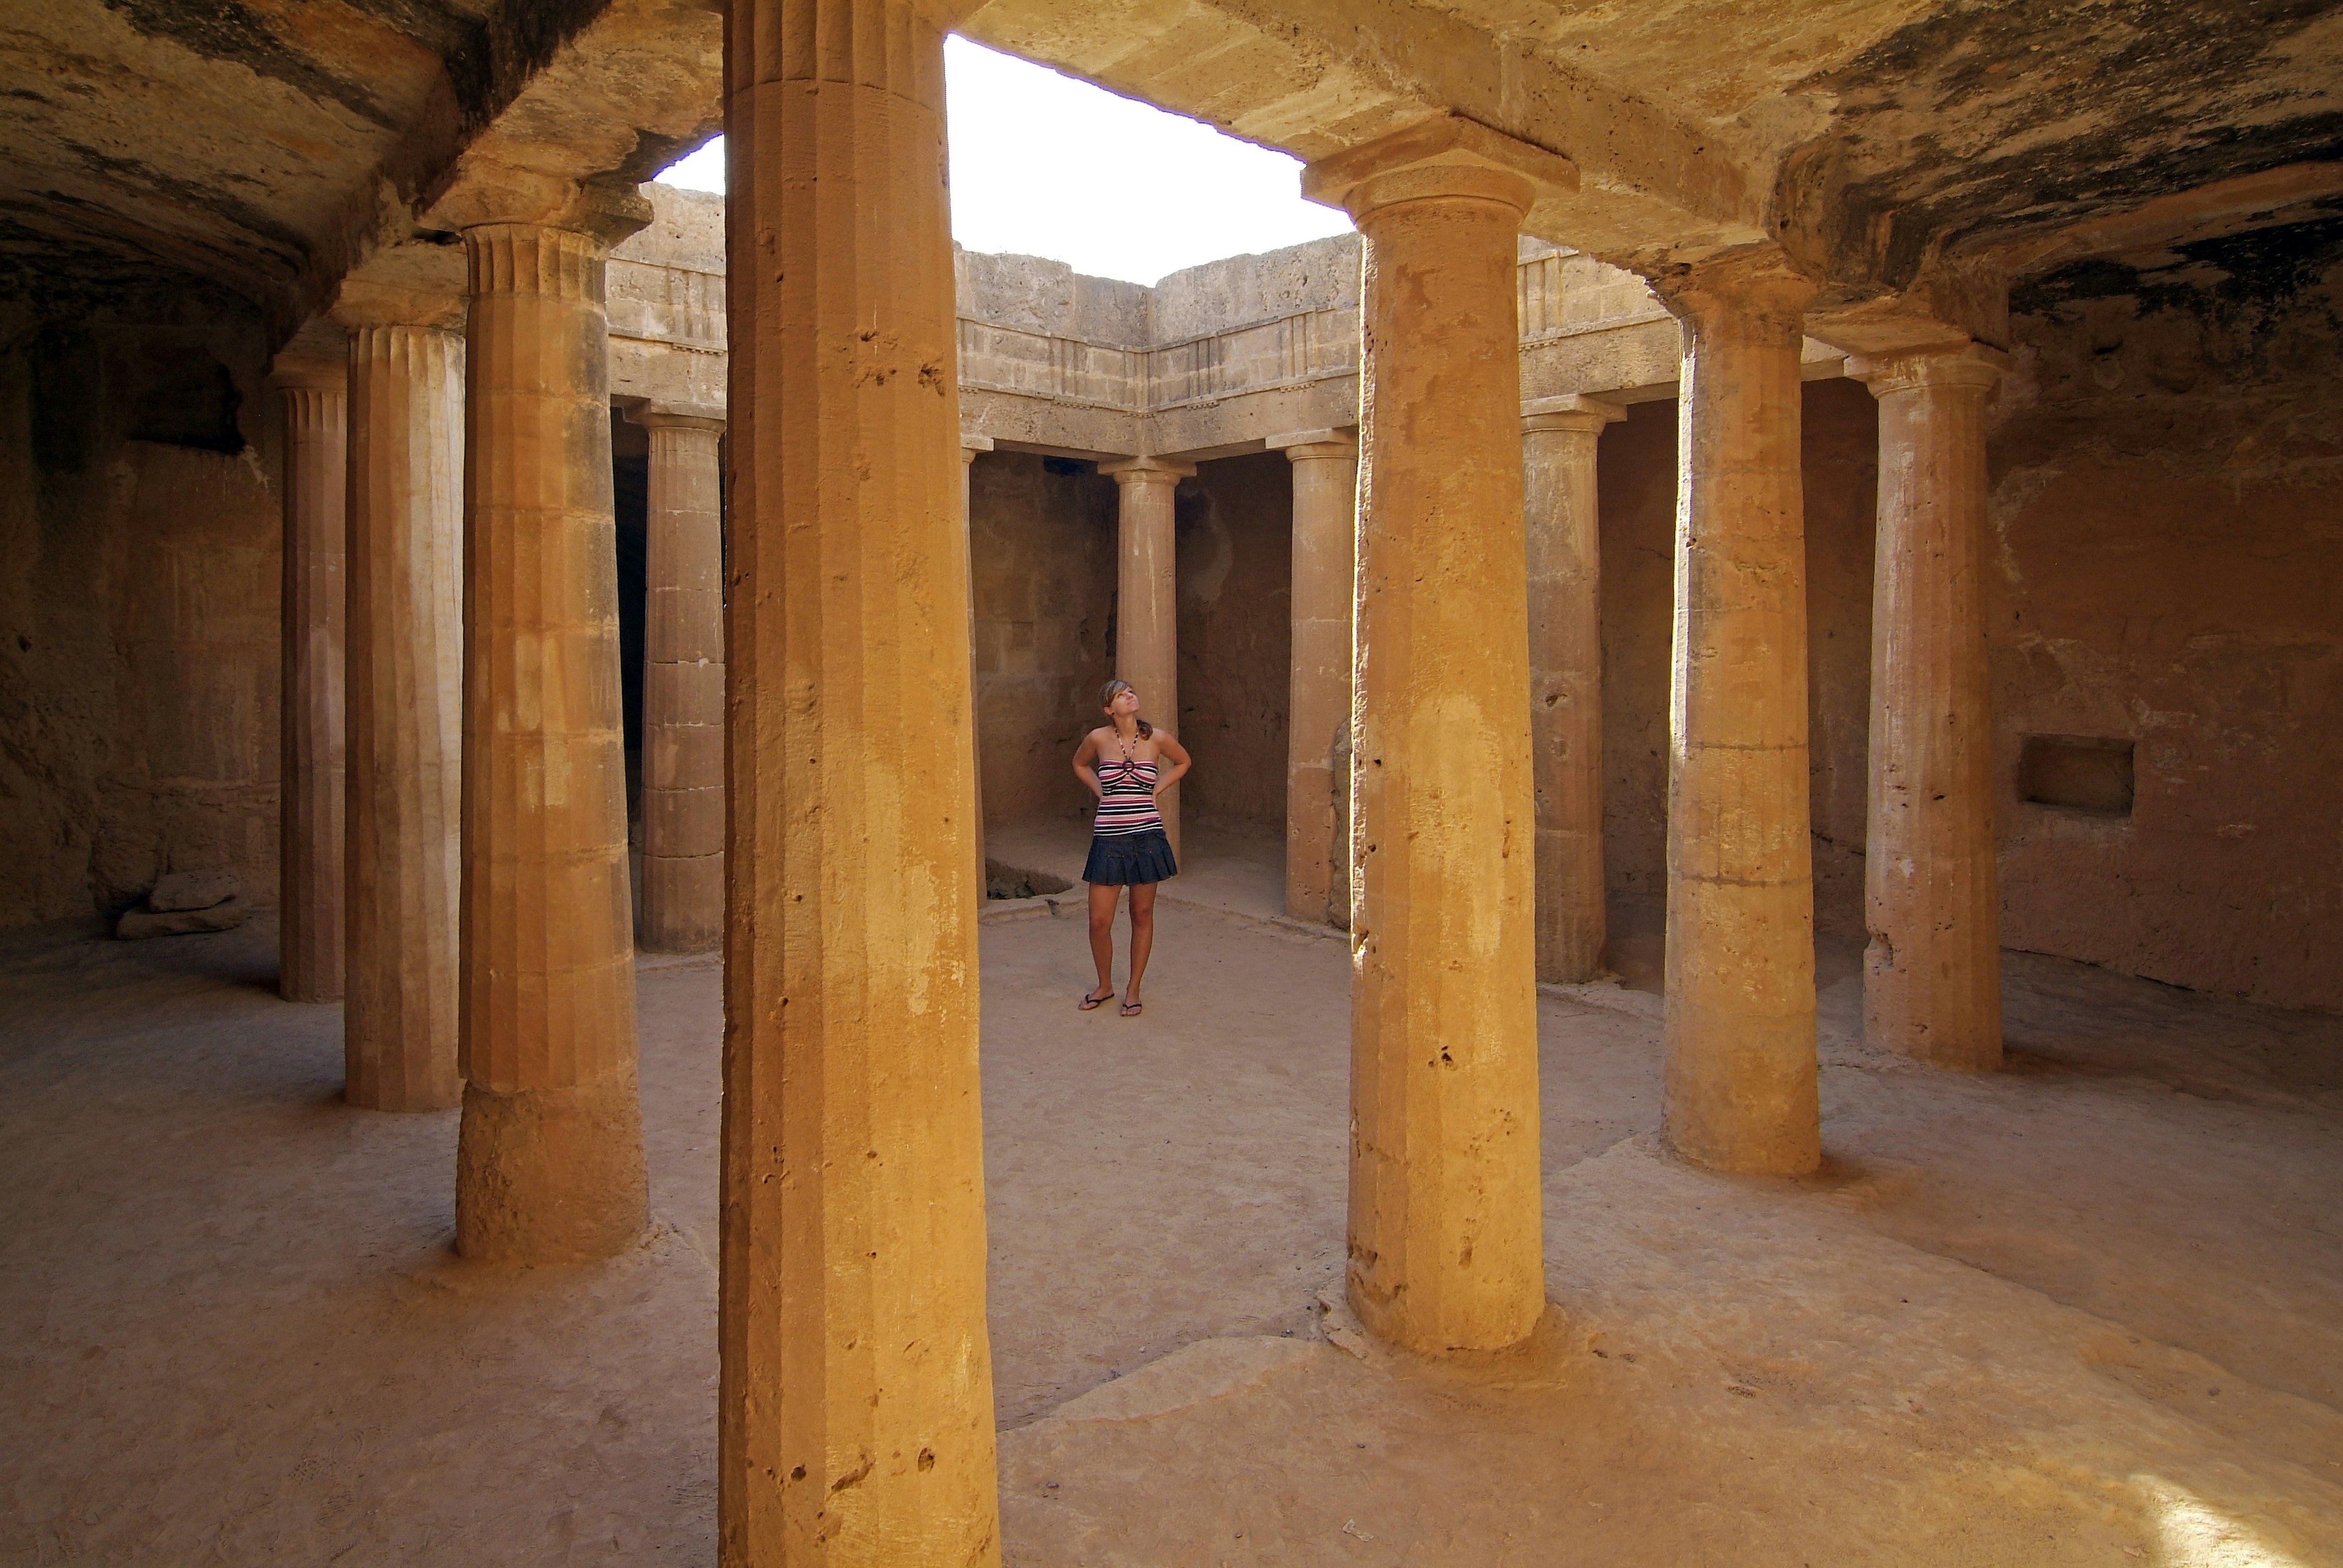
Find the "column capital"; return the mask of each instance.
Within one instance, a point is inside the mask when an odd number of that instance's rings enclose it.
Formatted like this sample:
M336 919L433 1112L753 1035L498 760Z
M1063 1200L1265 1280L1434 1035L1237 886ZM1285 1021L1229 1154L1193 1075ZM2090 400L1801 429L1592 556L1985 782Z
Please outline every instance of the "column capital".
M609 176L583 180L515 167L497 169L493 181L486 176L449 193L425 216L429 226L467 233L482 228L514 226L556 230L582 236L598 242L606 250L652 222L653 209L633 181Z
M630 421L649 429L672 428L703 430L722 433L727 426L727 410L722 407L703 405L650 402L638 407L628 417Z
M1939 255L1923 263L1917 276L1901 291L1819 308L1809 321L1809 335L1851 355L1876 360L1976 341L1992 346L2009 343L2009 257L1969 256L1951 259Z
M281 355L273 362L266 383L276 390L347 393L348 383L348 367L346 359L330 359L303 356Z
M1522 405L1522 427L1524 433L1542 431L1573 431L1598 435L1604 426L1625 418L1626 409L1619 404L1584 394L1574 393L1529 400Z
M1864 382L1876 397L1927 387L1959 387L1992 392L2010 366L2007 353L1979 343L1971 342L1871 356L1850 356L1846 361L1848 377Z
M400 283L345 277L327 313L332 320L347 328L404 327L455 332L463 330L468 300L459 288L455 292Z
M1671 313L1696 327L1735 319L1774 328L1775 332L1794 329L1803 337L1806 307L1819 286L1797 270L1779 246L1769 243L1730 251L1647 280L1654 292Z
M1302 171L1302 188L1306 200L1344 208L1357 224L1382 209L1420 200L1484 200L1509 206L1523 216L1542 196L1577 190L1579 171L1569 158L1510 136L1453 113L1424 120L1312 162Z
M1289 432L1270 437L1264 441L1267 449L1282 451L1293 462L1315 459L1356 459L1360 445L1356 427L1344 427Z
M1175 482L1182 478L1193 477L1197 471L1195 465L1151 456L1140 456L1101 462L1098 466L1099 473L1114 478L1119 485L1149 482Z

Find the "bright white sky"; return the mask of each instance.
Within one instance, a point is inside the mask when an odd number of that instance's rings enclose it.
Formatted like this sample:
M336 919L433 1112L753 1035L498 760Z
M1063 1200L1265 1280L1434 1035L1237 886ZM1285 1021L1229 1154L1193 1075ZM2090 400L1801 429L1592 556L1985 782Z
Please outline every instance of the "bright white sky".
M1301 199L1298 161L955 36L946 45L953 236L970 250L1034 255L1069 263L1079 272L1151 285L1170 272L1232 255L1269 250L1351 230L1343 214ZM720 137L658 176L668 184L721 193L725 186Z

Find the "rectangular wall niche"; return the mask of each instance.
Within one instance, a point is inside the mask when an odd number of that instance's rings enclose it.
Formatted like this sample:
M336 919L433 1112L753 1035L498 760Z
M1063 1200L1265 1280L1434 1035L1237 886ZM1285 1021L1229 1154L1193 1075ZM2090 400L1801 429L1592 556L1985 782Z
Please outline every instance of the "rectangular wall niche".
M2121 818L2131 817L2134 802L2134 741L2128 739L2029 735L2023 737L2019 770L2020 797L2026 802Z

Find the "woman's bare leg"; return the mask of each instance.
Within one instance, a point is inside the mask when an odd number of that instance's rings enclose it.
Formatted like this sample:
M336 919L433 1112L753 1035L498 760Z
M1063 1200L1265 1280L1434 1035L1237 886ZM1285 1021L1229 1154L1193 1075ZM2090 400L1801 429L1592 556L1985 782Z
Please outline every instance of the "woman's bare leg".
M1088 897L1089 937L1099 979L1092 994L1112 991L1111 973L1113 961L1113 922L1121 888L1116 885L1090 884Z
M1151 949L1153 916L1157 888L1152 883L1131 885L1130 917L1131 930L1130 979L1124 998L1126 1006L1140 1001L1141 984Z

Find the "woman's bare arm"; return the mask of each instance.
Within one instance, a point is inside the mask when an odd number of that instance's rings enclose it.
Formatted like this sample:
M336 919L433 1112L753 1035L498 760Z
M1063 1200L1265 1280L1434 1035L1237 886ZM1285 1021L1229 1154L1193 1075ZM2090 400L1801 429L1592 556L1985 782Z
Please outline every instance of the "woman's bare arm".
M1159 796L1161 790L1174 783L1190 771L1192 764L1190 755L1174 737L1159 728L1152 736L1161 756L1168 759L1172 765L1168 774L1159 770L1156 791Z
M1093 765L1092 759L1097 749L1098 735L1095 730L1086 734L1073 755L1072 765L1076 776L1084 782L1095 798L1102 799L1102 786Z

